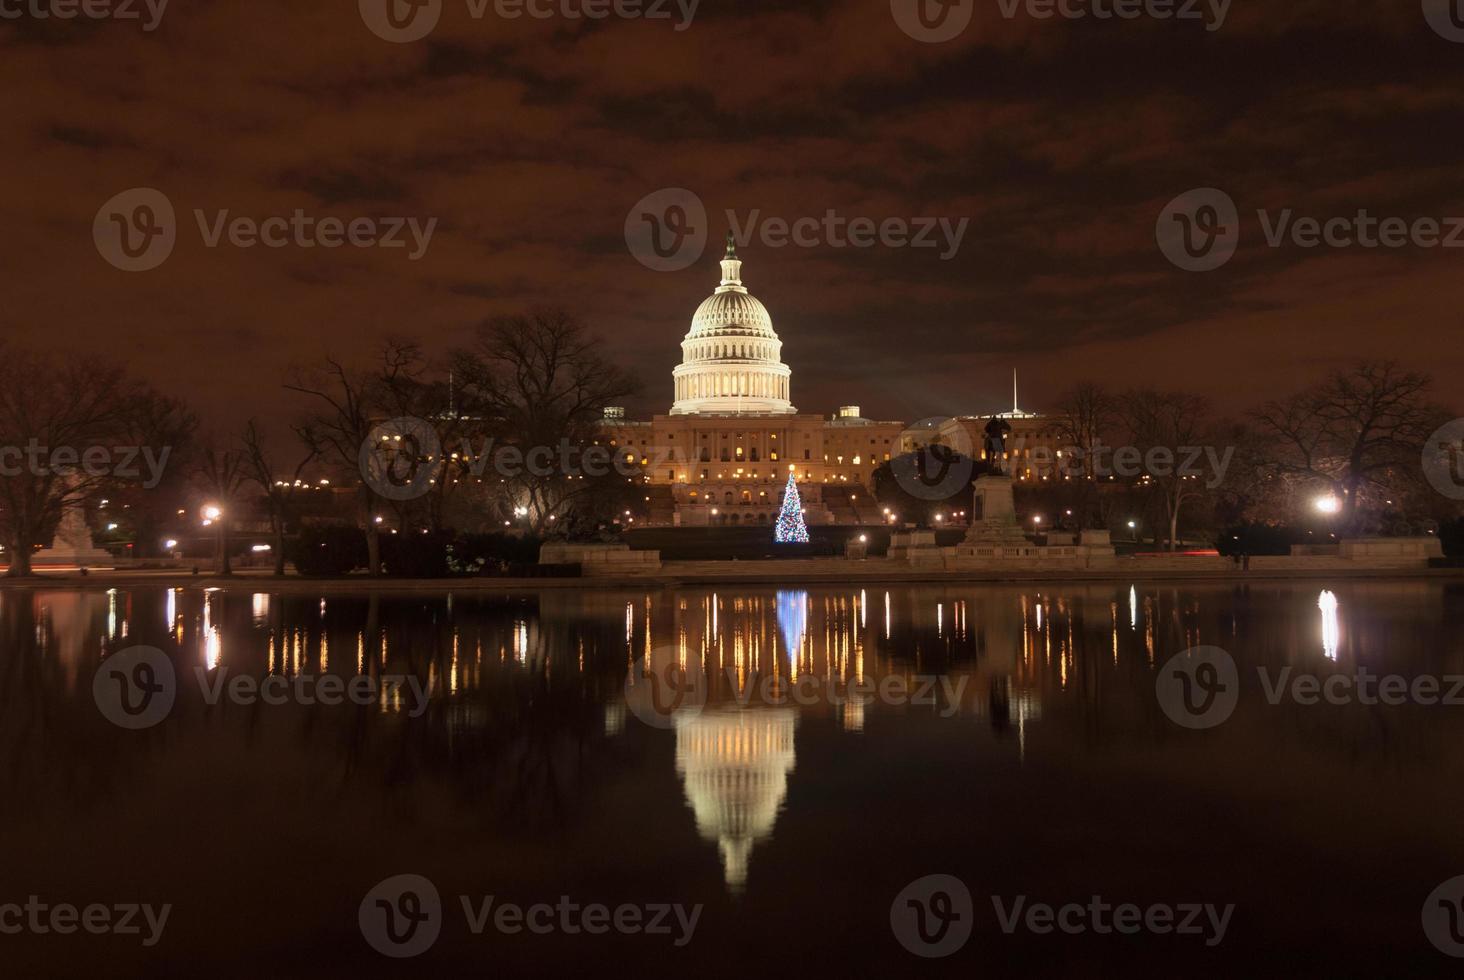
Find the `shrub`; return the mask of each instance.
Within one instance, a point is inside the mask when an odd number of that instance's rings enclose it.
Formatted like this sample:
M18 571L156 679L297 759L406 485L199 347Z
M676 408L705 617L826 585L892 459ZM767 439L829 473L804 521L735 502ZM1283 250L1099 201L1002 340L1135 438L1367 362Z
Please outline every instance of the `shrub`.
M446 532L427 533L417 532L382 535L382 556L385 574L393 577L412 578L443 578L449 575L448 550L453 544L454 536Z
M1458 517L1440 524L1439 535L1445 555L1452 558L1464 557L1464 517Z
M542 539L532 535L515 535L499 533L459 535L453 543L455 561L466 568L481 560L485 572L492 573L496 567L504 564L527 565L537 563Z
M305 527L289 548L289 556L299 574L307 576L343 576L368 565L368 554L364 531L354 527L330 525Z
M1221 555L1229 557L1240 555L1261 556L1288 556L1292 545L1306 543L1310 540L1305 529L1282 525L1259 523L1246 523L1226 528L1220 533L1216 548Z

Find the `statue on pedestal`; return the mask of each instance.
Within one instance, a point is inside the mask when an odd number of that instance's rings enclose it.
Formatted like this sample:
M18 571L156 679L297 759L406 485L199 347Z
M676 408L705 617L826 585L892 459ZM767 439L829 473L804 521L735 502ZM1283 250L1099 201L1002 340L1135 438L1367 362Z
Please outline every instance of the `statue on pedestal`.
M31 562L32 567L75 565L79 567L112 567L113 559L109 552L95 546L85 515L83 497L76 489L80 481L73 475L67 479L70 489L62 503L62 512L51 545L35 554Z
M1006 468L1004 464L1006 449L1006 441L1011 431L1011 426L1006 420L999 417L994 417L986 424L984 441L985 459L991 464L993 472L1000 473L1006 473Z
M1011 478L1005 464L1007 438L1011 431L1011 426L1004 418L994 417L985 426L984 457L991 471L976 478L971 512L972 520L965 538L967 543L993 544L1024 544L1026 539L1016 519Z

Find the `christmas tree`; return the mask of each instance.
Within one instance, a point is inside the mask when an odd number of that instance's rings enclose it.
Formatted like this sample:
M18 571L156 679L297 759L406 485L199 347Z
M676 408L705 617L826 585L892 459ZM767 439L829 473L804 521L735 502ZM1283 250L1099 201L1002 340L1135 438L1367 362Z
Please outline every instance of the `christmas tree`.
M802 513L800 496L795 483L795 475L791 468L783 499L781 511L777 519L775 530L775 542L780 543L808 543L809 537Z

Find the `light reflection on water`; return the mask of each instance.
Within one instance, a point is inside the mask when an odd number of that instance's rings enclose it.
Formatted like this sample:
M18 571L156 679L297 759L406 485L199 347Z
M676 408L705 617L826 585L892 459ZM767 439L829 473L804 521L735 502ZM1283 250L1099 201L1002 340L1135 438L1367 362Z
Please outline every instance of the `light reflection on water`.
M579 767L596 767L612 785L624 760L668 739L680 797L704 848L717 856L723 888L740 895L764 872L758 858L781 829L796 786L817 787L832 770L807 770L799 755L810 744L858 769L891 738L935 738L918 751L962 754L981 744L1004 766L1054 765L1082 755L1145 761L1155 745L1204 745L1166 724L1153 699L1154 669L1187 646L1220 645L1244 665L1439 673L1464 668L1456 621L1460 590L1441 584L1344 582L1319 586L1094 584L1002 586L611 590L551 589L528 595L331 595L180 589L0 593L6 659L31 661L37 669L0 689L8 718L29 702L69 705L74 724L97 723L89 703L92 672L102 657L136 643L168 650L186 682L195 667L256 676L414 674L433 690L430 710L413 719L401 688L384 689L367 709L292 707L266 712L186 705L158 731L179 730L201 745L220 736L214 717L262 725L303 752L341 752L339 766L360 778L389 773L394 785L440 784L514 807L566 807L578 794L605 793L582 780ZM1240 712L1222 733L1253 752L1359 759L1388 756L1394 766L1411 764L1388 739L1341 724L1321 732L1291 724L1292 714ZM766 676L824 682L949 679L955 703L872 703L741 704L738 683ZM669 733L650 730L625 709L623 680L638 659L702 666L711 679L707 709ZM116 752L162 752L160 737L132 739ZM537 767L528 782L503 776L527 760ZM676 820L663 806L649 821Z
M838 679L920 672L964 672L1010 682L1017 690L1068 689L1088 654L1101 649L1110 668L1124 668L1137 659L1148 665L1190 646L1213 643L1241 658L1304 661L1316 652L1331 662L1444 652L1433 642L1411 647L1390 641L1391 596L1411 597L1405 629L1426 637L1443 625L1424 618L1439 587L1418 583L1373 583L1320 589L1274 586L1188 588L1096 585L990 588L837 588L750 590L740 593L687 590L641 593L565 590L516 597L404 596L325 598L256 592L176 589L6 594L1 601L11 610L28 603L39 651L66 666L66 692L75 693L100 654L138 643L162 646L188 665L293 675L334 670L332 646L355 650L348 668L361 675L408 665L425 677L441 676L440 698L469 693L499 678L484 665L579 675L613 673L664 648L715 675L757 672ZM1320 645L1300 640L1304 603L1320 614ZM1277 630L1245 637L1257 616ZM618 642L605 628L612 610L620 621ZM968 713L982 714L981 704L962 705Z

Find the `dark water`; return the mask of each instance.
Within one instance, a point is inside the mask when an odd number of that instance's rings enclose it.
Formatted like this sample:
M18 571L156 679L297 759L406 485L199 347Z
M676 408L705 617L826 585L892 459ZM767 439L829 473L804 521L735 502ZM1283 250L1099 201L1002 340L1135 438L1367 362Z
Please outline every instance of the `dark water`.
M300 595L168 589L0 594L0 902L172 906L155 946L142 934L0 934L0 972L7 976L467 976L682 973L698 976L1053 975L1441 975L1459 968L1426 937L1420 914L1433 889L1464 870L1464 705L1269 703L1257 669L1309 674L1464 675L1464 587L1442 582L1304 584L550 591L521 595ZM1234 904L1223 935L1003 930L992 898L1033 903ZM471 931L459 896L497 903L627 906L701 905L693 930L577 932ZM1156 696L1156 677L1173 654L1202 644L1224 648L1238 665L1239 698L1228 721L1199 731L1173 723ZM427 878L440 894L439 938L416 959L386 958L363 936L361 906L380 881L407 873ZM903 946L890 912L901 890L926 875L952 875L969 890L969 942L945 959L918 958ZM134 663L139 645L163 650L174 675L166 716L148 727L121 728L107 691L162 676L106 668ZM644 661L707 667L666 728L646 707ZM219 680L251 684L276 676L285 704L210 692ZM357 703L312 704L324 674L361 681ZM845 698L851 688L882 694L866 705Z

